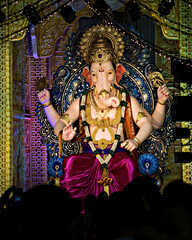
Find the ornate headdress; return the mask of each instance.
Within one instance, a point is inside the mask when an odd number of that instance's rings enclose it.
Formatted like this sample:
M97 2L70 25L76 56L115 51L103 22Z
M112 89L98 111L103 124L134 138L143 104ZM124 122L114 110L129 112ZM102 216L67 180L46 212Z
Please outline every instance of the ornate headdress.
M106 25L97 25L91 28L90 28L84 33L80 43L80 49L82 56L86 62L87 64L91 64L93 62L97 62L102 63L100 62L110 61L114 63L114 64L118 63L123 55L124 49L124 43L122 35L113 27Z

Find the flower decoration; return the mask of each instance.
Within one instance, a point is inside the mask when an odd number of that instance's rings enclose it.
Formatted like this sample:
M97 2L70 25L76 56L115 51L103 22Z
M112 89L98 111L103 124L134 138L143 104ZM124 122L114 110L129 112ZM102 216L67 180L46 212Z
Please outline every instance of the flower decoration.
M155 174L159 167L159 161L155 155L151 154L143 154L139 157L138 162L141 174L146 175L151 175Z
M40 79L36 81L35 86L36 91L42 91L42 90L47 88L48 82L47 78L45 77L41 77Z
M56 157L52 157L50 161L49 160L47 168L49 173L52 177L61 177L63 174L62 170L62 166L63 158Z

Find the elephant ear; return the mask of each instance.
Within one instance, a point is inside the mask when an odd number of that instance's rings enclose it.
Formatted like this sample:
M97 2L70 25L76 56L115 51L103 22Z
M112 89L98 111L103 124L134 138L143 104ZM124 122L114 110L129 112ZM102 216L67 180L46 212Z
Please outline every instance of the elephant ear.
M91 79L91 75L88 67L84 67L83 72L80 74L85 77L87 81L90 85L92 88L93 83Z
M125 71L126 73L126 70L122 64L117 64L116 67L116 81L117 85L118 85L124 73Z

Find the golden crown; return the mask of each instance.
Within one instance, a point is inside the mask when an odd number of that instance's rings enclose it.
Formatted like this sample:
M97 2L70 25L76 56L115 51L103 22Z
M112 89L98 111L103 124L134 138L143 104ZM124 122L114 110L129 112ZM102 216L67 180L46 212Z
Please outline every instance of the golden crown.
M99 63L103 62L110 61L114 63L118 63L123 55L124 49L124 43L122 35L113 27L106 25L97 25L91 28L90 28L84 33L80 43L80 51L83 57L87 64L91 64L93 62L99 62Z

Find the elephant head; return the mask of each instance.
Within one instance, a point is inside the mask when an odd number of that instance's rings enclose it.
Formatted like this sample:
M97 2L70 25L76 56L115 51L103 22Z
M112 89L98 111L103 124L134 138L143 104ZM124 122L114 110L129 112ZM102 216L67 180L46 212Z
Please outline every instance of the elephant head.
M95 86L97 94L97 99L101 105L105 106L106 107L118 107L120 103L119 98L114 95L113 88L114 84L118 86L118 84L121 79L123 74L126 71L122 64L117 64L116 66L110 61L105 61L107 62L99 63L93 62L90 67L85 67L83 70L82 74L86 79L87 80L91 87Z

